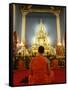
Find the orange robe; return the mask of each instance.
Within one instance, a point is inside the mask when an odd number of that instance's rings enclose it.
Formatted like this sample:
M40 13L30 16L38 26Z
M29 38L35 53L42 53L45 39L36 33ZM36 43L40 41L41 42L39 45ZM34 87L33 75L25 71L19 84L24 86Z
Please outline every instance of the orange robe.
M17 65L18 70L24 70L25 69L24 64L24 62L20 59L18 62L18 67Z
M58 61L59 60L55 59L51 61L51 65L52 69L59 69Z
M53 74L53 73L50 69L48 65L48 61L47 58L46 58L41 55L35 57L31 60L30 67L30 71L29 80L29 84L42 84L51 83L52 82Z

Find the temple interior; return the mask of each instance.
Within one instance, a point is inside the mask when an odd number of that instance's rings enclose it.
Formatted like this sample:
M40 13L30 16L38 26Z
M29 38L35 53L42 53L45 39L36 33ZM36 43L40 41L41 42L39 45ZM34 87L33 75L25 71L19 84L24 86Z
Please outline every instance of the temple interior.
M44 52L45 55L50 54L52 55L63 56L64 58L65 54L64 56L65 42L65 27L64 23L65 18L64 11L65 13L65 8L62 8L62 9L59 7L46 7L46 9L43 5L42 9L40 6L24 5L20 6L22 5L16 5L18 6L14 7L14 13L13 17L14 15L13 19L14 23L13 24L13 32L17 35L15 35L17 40L16 41L17 52L16 52L17 54L20 53L23 55L29 54L27 55L33 54L37 54L37 50L40 45L43 46L44 46L45 50L45 54ZM62 53L62 55L57 55L58 54L57 49L60 47L63 49L58 51L61 52L60 54ZM54 19L50 21L49 21L47 24L48 18L50 19ZM64 18L62 16L63 13ZM63 22L61 19L63 18ZM31 22L34 21L35 18L35 22ZM33 19L32 17L33 15ZM52 22L52 26L51 24ZM50 25L49 23L50 22Z
M55 7L51 6L48 6L44 7L46 6L36 5L27 5L29 4L25 5L26 4L20 5L15 5L14 3L13 8L13 55L14 69L18 68L17 67L17 63L16 63L19 57L22 57L25 64L26 69L29 69L29 65L28 65L30 61L29 59L31 59L33 57L37 56L38 52L38 48L39 46L43 46L45 50L44 54L44 58L46 56L51 61L54 57L59 61L59 65L61 68L65 68L65 31L66 33L65 28L65 9L64 7L54 6ZM64 80L60 81L63 82L64 82Z

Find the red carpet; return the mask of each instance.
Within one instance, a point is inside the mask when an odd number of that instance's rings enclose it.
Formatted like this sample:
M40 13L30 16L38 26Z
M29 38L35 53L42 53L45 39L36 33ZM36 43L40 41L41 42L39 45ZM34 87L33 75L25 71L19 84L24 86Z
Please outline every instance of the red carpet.
M53 83L64 83L65 81L65 71L62 67L61 69L54 69L53 72L54 70L55 82Z
M29 76L29 74L28 70L16 70L15 72L14 70L13 77L13 82L14 86L15 86L19 85L17 86L21 85L25 85L25 83L21 83L21 82L24 78Z
M15 70L13 74L13 82L14 86L24 85L28 85L28 82L24 83L22 82L21 84L21 82L24 78L29 76L29 71L27 70ZM54 69L53 72L54 70L55 79L54 83L64 83L65 81L65 72L64 68L60 68L62 69Z

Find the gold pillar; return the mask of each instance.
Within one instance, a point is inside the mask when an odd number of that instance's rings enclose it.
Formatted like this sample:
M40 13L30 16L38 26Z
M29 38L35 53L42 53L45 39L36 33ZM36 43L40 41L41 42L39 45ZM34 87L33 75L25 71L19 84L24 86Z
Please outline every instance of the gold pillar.
M22 15L22 27L21 38L21 42L24 42L25 43L26 39L25 41L25 37L26 25L26 18L27 12L24 12L23 10Z
M15 4L13 4L13 31L15 31L15 18L16 12L15 14L16 10Z
M61 45L61 38L60 25L60 20L59 13L57 13L56 16L56 23L57 35L57 45Z

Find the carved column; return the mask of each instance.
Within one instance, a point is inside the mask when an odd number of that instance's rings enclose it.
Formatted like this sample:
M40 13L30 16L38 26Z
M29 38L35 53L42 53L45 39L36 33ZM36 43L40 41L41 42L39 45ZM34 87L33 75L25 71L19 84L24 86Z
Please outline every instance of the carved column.
M26 18L27 12L24 12L23 10L22 15L22 28L21 37L21 41L25 43L26 39L25 41L25 37L26 25Z
M57 35L57 45L61 45L61 37L60 24L60 20L59 13L56 13L56 23Z

